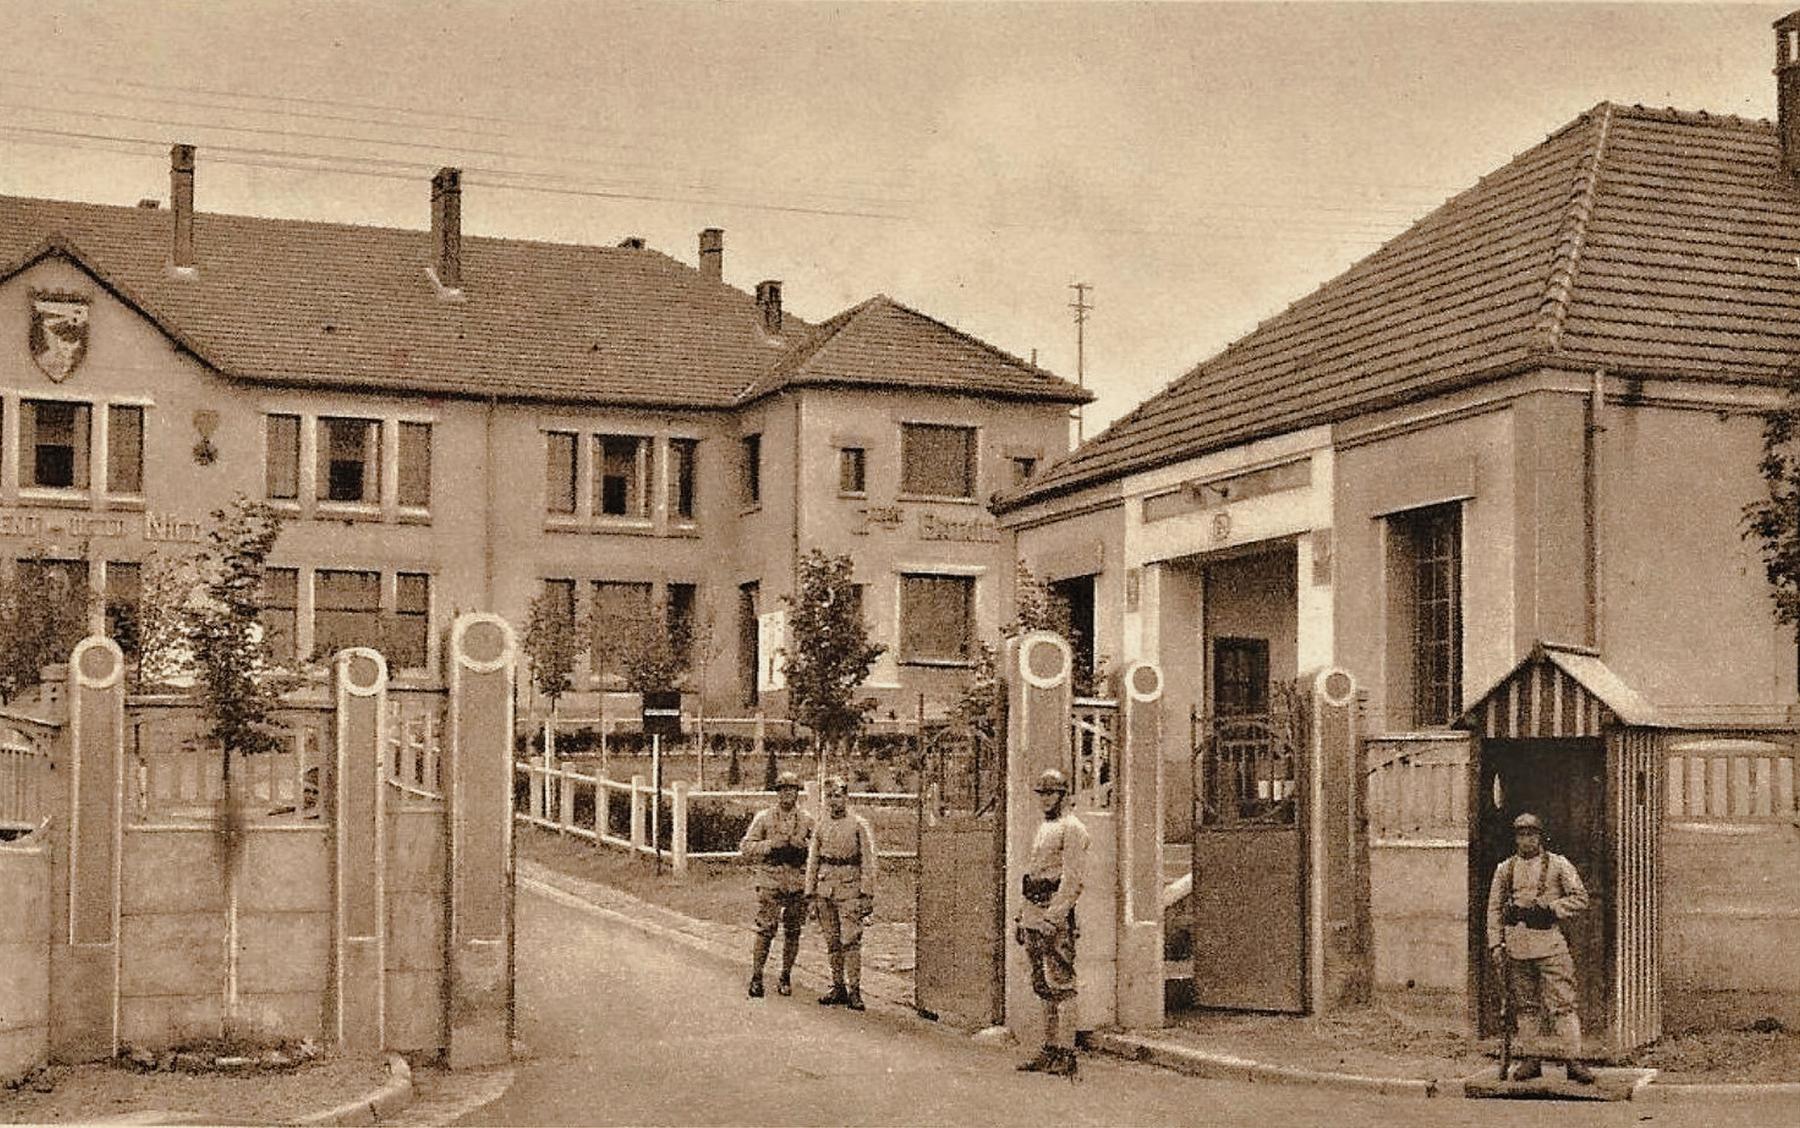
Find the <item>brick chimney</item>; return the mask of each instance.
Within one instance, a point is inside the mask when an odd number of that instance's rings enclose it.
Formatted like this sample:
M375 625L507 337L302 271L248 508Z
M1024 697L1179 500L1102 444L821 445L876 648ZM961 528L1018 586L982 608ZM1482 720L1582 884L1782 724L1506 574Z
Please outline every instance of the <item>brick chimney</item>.
M758 283L756 293L756 301L761 313L763 329L772 336L781 334L783 320L781 291L782 283L777 280L766 280Z
M1777 48L1775 73L1778 87L1778 113L1777 120L1780 164L1782 171L1790 175L1800 174L1800 12L1792 12L1773 24L1777 39Z
M433 176L431 184L431 203L432 269L435 281L442 290L458 291L462 288L460 202L460 168L443 167Z
M195 149L193 145L179 143L172 146L170 171L171 183L170 199L173 218L173 241L171 249L171 265L178 270L192 270L196 267L194 233L194 189Z
M702 276L714 281L722 281L723 255L723 230L718 228L706 228L699 233L699 268Z

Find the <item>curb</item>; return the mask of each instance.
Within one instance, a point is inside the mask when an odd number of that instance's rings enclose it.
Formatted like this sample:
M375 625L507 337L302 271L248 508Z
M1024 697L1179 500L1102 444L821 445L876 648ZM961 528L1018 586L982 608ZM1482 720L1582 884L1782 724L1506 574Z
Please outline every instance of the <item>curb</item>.
M361 1097L330 1109L293 1120L293 1124L305 1126L340 1125L374 1125L391 1118L410 1104L413 1096L413 1082L411 1068L404 1058L397 1054L388 1054L389 1080L382 1085Z
M1460 1080L1443 1081L1389 1078L1358 1074L1311 1070L1301 1067L1279 1066L1221 1053L1199 1050L1167 1041L1099 1030L1088 1035L1088 1047L1115 1056L1206 1079L1327 1088L1387 1096L1403 1096L1419 1098L1461 1097L1463 1088Z
M1800 1099L1800 1083L1790 1082L1756 1083L1669 1083L1651 1082L1634 1091L1632 1100L1650 1103L1666 1103L1743 1102L1767 1099Z

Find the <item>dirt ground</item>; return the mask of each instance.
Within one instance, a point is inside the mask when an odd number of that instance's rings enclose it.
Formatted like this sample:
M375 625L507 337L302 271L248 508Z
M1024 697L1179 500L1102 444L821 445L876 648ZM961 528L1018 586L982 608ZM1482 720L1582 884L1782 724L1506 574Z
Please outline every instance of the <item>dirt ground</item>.
M327 1109L378 1089L388 1078L385 1061L321 1060L284 1072L186 1074L173 1072L142 1072L125 1065L97 1064L50 1068L45 1075L51 1091L38 1092L28 1085L16 1091L0 1090L0 1123L88 1123L150 1110L197 1115L210 1123L281 1123Z
M757 904L750 866L740 862L691 862L688 876L678 879L668 871L666 858L660 877L651 858L631 855L616 847L596 847L585 840L520 825L517 829L516 848L520 857L532 859L558 871L607 885L647 901L698 919L743 925L754 918ZM883 859L873 922L911 923L915 915L916 863L909 859Z
M1688 1032L1669 1036L1635 1054L1632 1063L1659 1069L1659 1081L1677 1083L1753 1082L1760 1083L1800 1081L1800 1032L1785 1030L1726 1029Z

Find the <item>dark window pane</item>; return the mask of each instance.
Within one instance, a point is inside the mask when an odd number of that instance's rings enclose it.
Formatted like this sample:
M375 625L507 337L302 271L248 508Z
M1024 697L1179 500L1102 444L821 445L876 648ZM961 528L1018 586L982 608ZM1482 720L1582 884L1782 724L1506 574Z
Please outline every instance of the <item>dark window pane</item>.
M108 490L114 493L133 494L142 493L143 475L143 408L138 406L111 406L108 413Z
M322 500L346 502L375 502L380 500L379 472L380 462L380 423L372 419L321 418L319 422L319 495Z
M1395 518L1396 530L1411 561L1410 569L1413 658L1413 726L1421 729L1449 724L1461 709L1460 536L1460 506L1446 505L1407 513Z
M611 516L644 516L648 492L644 487L644 467L640 454L646 443L639 437L600 436L595 439L595 457L596 495L600 514Z
M356 646L379 647L381 641L380 604L380 572L320 570L315 576L314 651L322 655L331 655L344 648Z
M760 505L761 435L749 435L741 439L741 456L740 479L741 500L745 506Z
M398 444L398 484L397 503L405 507L428 508L430 504L432 463L431 440L431 427L430 423L403 422L399 425Z
M298 495L298 483L300 420L298 416L281 414L267 416L266 493L270 499L296 499Z
M840 450L839 491L845 493L864 493L866 488L866 453L863 448L847 447Z
M692 662L692 650L695 640L697 605L697 586L692 584L672 583L667 586L667 596L665 628L675 653L688 663Z
M107 634L129 652L136 653L141 643L138 613L141 591L141 566L136 562L108 561L105 570L104 608Z
M905 424L902 429L902 492L913 495L959 497L973 497L975 482L975 428L921 424Z
M672 439L670 443L671 483L669 503L671 514L677 520L692 520L695 516L697 457L698 441L689 439Z
M298 570L293 568L266 568L264 575L262 602L259 617L270 652L278 660L288 660L296 657L297 647Z
M592 658L594 672L603 676L622 674L625 648L642 637L645 630L653 627L652 610L652 585L648 583L599 581L593 584L591 609L594 646Z
M549 513L574 514L576 505L576 461L577 457L576 436L570 433L550 432L546 434L547 454L546 481L546 508Z
M428 653L430 590L430 578L427 574L399 573L396 577L396 596L393 623L384 653L393 669L414 669L426 666Z
M971 650L974 581L972 577L910 575L902 577L901 604L901 660L906 661L963 661L969 658Z
M89 482L90 407L85 404L29 400L22 403L23 444L30 457L21 459L21 472L27 479L23 484L37 487L87 489Z

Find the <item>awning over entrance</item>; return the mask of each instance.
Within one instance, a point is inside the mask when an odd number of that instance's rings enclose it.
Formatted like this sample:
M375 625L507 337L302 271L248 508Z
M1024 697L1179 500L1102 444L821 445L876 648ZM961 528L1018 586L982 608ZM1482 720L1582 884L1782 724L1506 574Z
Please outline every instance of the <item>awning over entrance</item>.
M1594 649L1539 642L1522 662L1465 710L1452 726L1469 730L1489 739L1594 737L1617 726L1664 727L1658 711L1608 668Z

